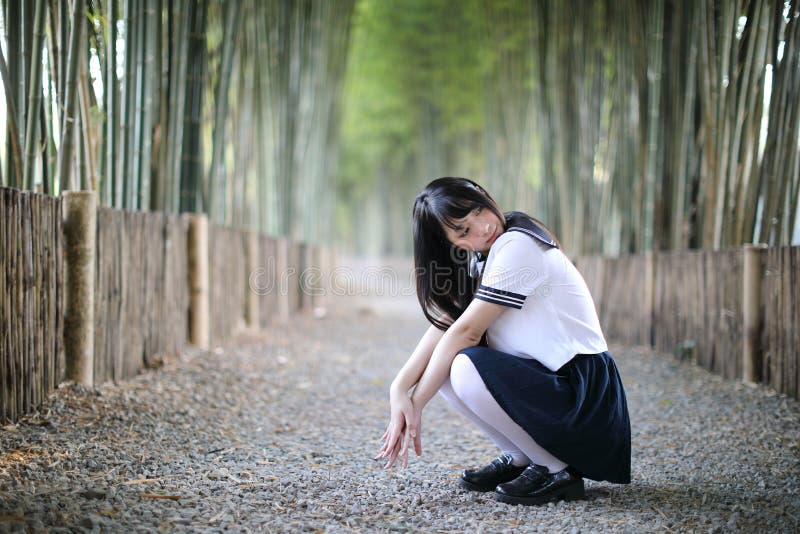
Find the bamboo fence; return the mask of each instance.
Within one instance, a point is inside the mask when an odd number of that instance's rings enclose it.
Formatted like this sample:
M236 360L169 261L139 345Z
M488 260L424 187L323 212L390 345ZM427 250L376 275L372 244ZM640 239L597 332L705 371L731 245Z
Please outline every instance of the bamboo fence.
M65 366L62 341L63 327L63 242L61 228L61 201L57 198L0 187L0 309L0 420L15 420L20 416L35 409L63 378Z
M617 342L629 345L640 345L649 344L650 315L645 296L646 291L645 256L627 256L618 258L588 257L581 258L576 262L593 296L604 332Z
M706 297L705 292L706 283L704 265L704 253L700 251L682 251L669 254L659 254L658 259L658 274L656 278L654 313L653 321L656 326L653 333L653 346L661 351L672 352L682 359L697 361L698 350L705 350L706 329L705 316Z
M741 377L741 348L743 315L742 306L742 252L739 248L719 251L680 251L658 254L654 311L654 346L657 350L676 353L679 357L692 360L703 367L728 379Z
M646 258L642 256L630 256L615 259L604 269L605 294L614 295L614 306L607 306L604 310L605 322L609 330L617 333L618 338L626 344L639 345L649 344L651 314L646 302Z
M264 235L259 235L259 251L256 263L256 272L250 274L249 283L249 290L254 291L258 297L260 313L259 318L261 328L268 327L278 316L278 303L279 295L277 290L279 281L277 264L278 242L276 238Z
M246 258L246 243L247 235L244 231L215 224L208 224L208 255L210 300L209 304L210 314L210 339L212 344L219 344L245 328L246 293L249 282Z
M661 352L671 353L729 379L744 378L743 355L745 339L744 280L744 251L741 247L716 251L700 250L659 252L653 256L652 300L647 300L647 256L632 256L621 258L581 257L576 262L592 293L604 331L610 341L625 344L647 344ZM800 344L800 281L800 247L774 247L765 250L761 258L762 269L758 282L761 286L757 309L751 311L758 319L756 350L759 360L760 381L789 396L800 399L800 368L798 350Z
M300 275L302 268L302 243L290 242L288 248L287 267L284 272L278 273L283 283L281 290L287 292L289 305L289 313L292 314L300 311L302 304L302 298L300 283Z
M186 345L186 326L188 319L188 291L186 277L186 222L181 217L159 213L129 212L99 207L97 214L97 248L96 257L94 375L96 382L123 380L135 375L144 367L158 366L164 353L175 354Z
M763 352L762 381L778 391L800 399L800 363L798 359L800 344L800 247L775 247L767 250L764 257L762 296L764 309L762 335L761 340Z
M126 380L144 368L158 366L165 355L177 353L189 343L190 304L189 271L189 218L157 212L131 212L101 207L96 210L95 264L93 298L79 299L90 310L83 324L94 325L88 358L89 383ZM0 421L17 421L20 416L33 412L56 386L67 377L65 356L66 270L68 258L65 247L62 199L8 188L0 188L0 381ZM323 254L314 246L214 224L202 225L208 235L208 251L201 260L209 263L200 270L207 273L209 327L213 344L228 340L246 326L257 328L269 326L276 318L287 319L294 313L311 307L314 301L308 295L309 289L322 289L322 269L333 269L331 253L323 266ZM301 273L315 268L321 276L309 278Z

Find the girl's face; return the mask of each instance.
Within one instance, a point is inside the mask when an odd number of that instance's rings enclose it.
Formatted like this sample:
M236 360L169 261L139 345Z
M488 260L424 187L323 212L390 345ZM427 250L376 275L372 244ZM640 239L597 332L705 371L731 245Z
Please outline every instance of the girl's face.
M444 230L449 241L456 247L486 254L498 236L504 232L504 223L492 210L482 207L475 207L465 218L454 220L456 227L452 228L445 226Z

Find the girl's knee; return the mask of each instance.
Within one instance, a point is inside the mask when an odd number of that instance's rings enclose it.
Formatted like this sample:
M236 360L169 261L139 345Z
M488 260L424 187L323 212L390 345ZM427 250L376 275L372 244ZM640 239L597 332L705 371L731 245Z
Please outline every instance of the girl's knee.
M480 377L471 360L466 354L458 353L451 364L450 375L450 380L452 388L456 395L465 402L474 390L476 377L480 382Z
M472 368L474 367L469 357L466 354L460 353L455 356L452 362L450 372L451 380L455 377L459 381L464 378L467 377Z

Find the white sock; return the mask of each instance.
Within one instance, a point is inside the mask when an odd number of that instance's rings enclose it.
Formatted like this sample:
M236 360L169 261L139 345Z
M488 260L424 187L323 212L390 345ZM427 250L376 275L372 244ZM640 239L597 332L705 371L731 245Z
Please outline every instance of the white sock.
M509 416L500 406L488 390L468 355L458 354L452 363L449 381L452 391L461 403L481 423L475 422L501 449L505 450L509 442L515 451L519 451L533 463L547 467L550 472L557 472L566 468L567 464L558 459L535 442L532 437ZM491 433L487 432L486 427L492 429ZM467 414L470 419L475 420Z
M456 410L474 423L482 431L488 436L491 440L503 453L511 456L513 464L519 466L529 465L531 462L529 458L510 441L500 433L481 419L460 400L453 390L449 377L441 387L439 392Z

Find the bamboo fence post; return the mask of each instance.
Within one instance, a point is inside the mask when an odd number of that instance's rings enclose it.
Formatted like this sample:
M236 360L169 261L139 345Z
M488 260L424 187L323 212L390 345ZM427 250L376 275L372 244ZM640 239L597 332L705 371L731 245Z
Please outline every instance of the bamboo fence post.
M208 349L210 344L209 289L208 227L208 220L205 214L193 214L188 216L188 233L187 237L188 259L189 315L189 339L192 344L202 349Z
M94 298L96 235L96 197L94 191L66 191L62 194L63 210L63 225L65 244L64 344L67 378L86 386L92 386L94 381Z
M332 281L332 249L327 246L321 248L320 253L320 267L322 276L321 281L321 285L322 289L320 297L318 300L318 305L324 308L328 305L332 286L333 286Z
M260 297L258 293L250 284L251 278L258 268L259 253L259 235L254 229L247 232L246 248L246 263L247 275L245 278L248 284L246 290L245 302L246 322L248 328L258 330L260 323L260 311L259 307L260 301Z
M279 237L276 241L276 267L277 297L278 318L282 321L288 321L290 314L290 295L289 278L291 274L291 268L289 264L289 248L290 244L288 238L284 237Z
M289 251L289 263L290 267L288 279L290 302L290 313L297 314L302 312L303 300L301 281L301 276L303 267L305 243L298 241L291 241Z
M760 328L762 320L761 294L762 284L762 256L767 247L767 244L746 244L743 249L743 263L742 286L743 296L742 304L743 318L742 380L746 382L755 383L759 381L761 377L762 356L760 348Z
M325 313L325 296L326 292L325 281L325 271L324 260L325 250L323 246L314 245L312 248L312 261L314 278L314 282L312 298L312 312L315 317L322 317Z

